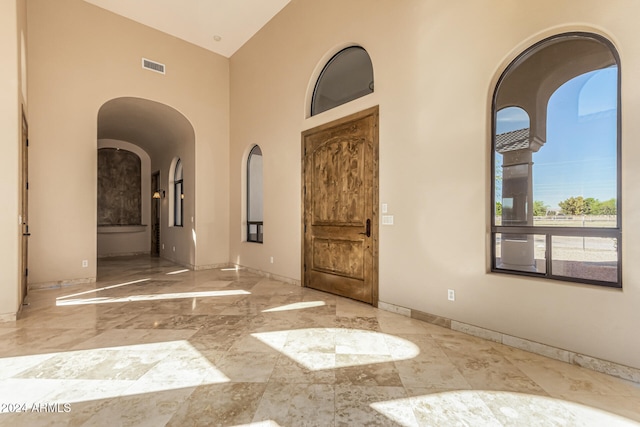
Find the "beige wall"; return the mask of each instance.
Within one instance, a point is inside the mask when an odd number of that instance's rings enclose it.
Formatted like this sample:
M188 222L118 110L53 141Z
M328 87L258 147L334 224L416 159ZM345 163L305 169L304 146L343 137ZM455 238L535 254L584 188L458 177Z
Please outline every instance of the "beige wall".
M0 72L0 135L2 135L2 151L4 160L0 180L0 191L4 196L0 214L0 284L0 320L13 320L20 307L20 284L22 267L21 258L21 227L18 222L21 209L21 191L22 186L21 175L21 134L22 108L28 109L23 95L26 91L26 82L22 78L23 63L22 58L21 38L26 29L25 1L21 0L8 0L0 3L0 54L3 63Z
M640 255L640 194L635 189L640 181L640 145L634 142L640 134L640 81L634 77L640 70L640 46L635 18L640 12L640 2L585 0L518 2L507 0L464 1L382 0L373 5L368 0L295 0L231 58L230 255L233 262L300 280L301 131L373 105L380 105L380 203L386 203L396 224L380 228L380 300L638 368L640 364L640 340L636 339L640 316ZM550 34L576 30L592 31L608 37L620 52L622 68L623 242L624 290L620 290L490 273L490 131L491 97L499 74L518 53ZM364 46L373 58L376 93L310 119L305 119L311 85L327 58L350 42ZM260 144L264 157L264 245L242 243L243 163L251 144ZM456 290L456 302L447 302L447 288Z
M190 226L168 231L163 235L176 251L170 257L180 263L194 266L211 265L228 262L228 123L229 119L228 86L228 59L108 12L80 0L29 0L28 5L29 33L29 102L35 107L30 111L31 161L31 230L30 263L32 284L78 280L92 280L96 275L96 185L97 113L105 102L118 97L138 97L168 105L186 117L194 128L195 144L176 140L175 153L166 153L167 157L177 155L185 158L185 190L188 195L185 211ZM167 66L166 76L141 69L142 56L163 63ZM170 161L161 156L151 157L151 171L160 170L166 180ZM89 260L89 268L82 268L83 259ZM197 235L198 250L196 251L193 235Z

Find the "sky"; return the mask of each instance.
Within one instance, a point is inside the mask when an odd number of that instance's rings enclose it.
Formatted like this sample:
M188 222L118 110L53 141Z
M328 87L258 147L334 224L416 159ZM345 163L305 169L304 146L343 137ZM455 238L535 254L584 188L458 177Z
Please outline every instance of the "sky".
M582 196L586 198L590 197L603 201L617 197L617 135L617 66L585 73L565 83L550 98L547 110L547 141L533 156L533 192L535 201L541 201L551 209L557 209L559 202L571 197ZM521 108L509 107L497 112L496 134L529 127L529 118ZM496 153L496 172L500 168L502 156ZM497 188L496 196L498 202L501 197Z

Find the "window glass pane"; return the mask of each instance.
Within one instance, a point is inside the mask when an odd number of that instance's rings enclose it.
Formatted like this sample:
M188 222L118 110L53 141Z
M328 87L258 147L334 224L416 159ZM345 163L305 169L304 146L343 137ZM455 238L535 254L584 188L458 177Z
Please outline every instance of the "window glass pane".
M494 178L495 210L494 225L529 226L617 227L618 161L618 64L611 48L598 38L573 34L550 39L531 48L515 61L504 74L496 91L495 100ZM511 203L511 209L503 209L506 202Z
M247 166L248 174L247 185L248 183L247 193L248 197L247 210L247 217L248 221L263 221L263 157L259 146L255 146L250 153Z
M261 222L256 223L248 223L248 232L247 241L252 242L258 242L263 243L263 226Z
M559 236L552 236L552 275L616 283L618 279L618 256L617 239L613 238L589 237Z
M248 157L247 164L247 242L263 242L262 234L263 220L263 156L260 147L256 145L252 149Z
M326 65L317 81L312 100L311 115L315 115L373 92L373 68L369 55L363 48L354 46L345 49L336 54Z
M538 203L537 216L551 219L559 214L567 219L563 222L545 221L545 225L616 227L617 193L617 66L582 74L561 86L550 98L547 111L547 141L541 149L533 155L533 174L534 200ZM533 225L544 225L537 222Z
M181 160L178 160L176 164L175 171L174 180L177 181L182 180L183 178L183 169Z
M183 185L182 181L180 181L175 183L175 212L174 216L175 220L175 226L179 226L183 225L183 221L182 217L183 211L182 207L183 201Z
M543 274L546 273L546 240L545 235L529 234L496 233L494 242L495 246L495 264L497 269L516 271L539 273Z

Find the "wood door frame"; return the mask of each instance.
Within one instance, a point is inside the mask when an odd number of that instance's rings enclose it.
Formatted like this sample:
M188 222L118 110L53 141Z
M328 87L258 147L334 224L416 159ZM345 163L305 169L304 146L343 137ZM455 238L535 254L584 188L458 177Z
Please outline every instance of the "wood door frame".
M373 116L374 122L372 132L373 137L372 146L373 144L372 163L373 167L372 206L371 218L372 222L371 227L372 232L371 236L373 261L372 264L372 306L377 307L379 298L379 106L374 106L361 111L303 131L301 137L301 257L301 286L306 288L305 249L305 218L307 213L305 203L305 162L306 158L305 145L305 137L310 134L320 132L352 122L360 120L368 116Z
M20 140L21 148L21 205L20 209L21 221L21 255L20 253L21 279L19 297L20 303L23 304L28 292L28 241L30 235L28 221L29 190L28 175L28 123L23 105L22 109L21 142Z

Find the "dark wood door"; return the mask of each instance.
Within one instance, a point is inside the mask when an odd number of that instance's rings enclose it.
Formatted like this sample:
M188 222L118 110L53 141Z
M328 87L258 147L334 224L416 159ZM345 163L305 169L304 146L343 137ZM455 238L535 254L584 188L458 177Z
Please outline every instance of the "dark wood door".
M22 192L21 196L22 202L21 208L22 242L22 251L21 255L22 271L20 294L20 301L23 302L27 295L28 283L28 239L30 235L28 221L28 191L29 187L28 178L28 127L26 118L23 111L22 118L22 180L21 178Z
M312 288L344 296L375 305L378 299L377 257L378 253L378 108L374 107L343 119L303 132L302 136L303 154L303 285Z

